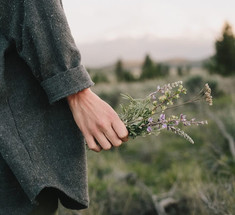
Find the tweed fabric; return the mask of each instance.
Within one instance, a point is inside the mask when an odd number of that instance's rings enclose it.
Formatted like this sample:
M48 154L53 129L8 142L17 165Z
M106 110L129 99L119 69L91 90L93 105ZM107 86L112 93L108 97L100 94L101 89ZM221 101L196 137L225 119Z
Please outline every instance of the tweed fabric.
M89 200L87 187L86 154L83 136L73 119L72 114L65 98L69 95L94 85L85 68L81 63L81 57L72 37L60 0L0 0L0 171L0 215L26 215L37 204L36 197L45 187L54 188L58 191L60 200L65 207L73 209L80 209L88 207Z

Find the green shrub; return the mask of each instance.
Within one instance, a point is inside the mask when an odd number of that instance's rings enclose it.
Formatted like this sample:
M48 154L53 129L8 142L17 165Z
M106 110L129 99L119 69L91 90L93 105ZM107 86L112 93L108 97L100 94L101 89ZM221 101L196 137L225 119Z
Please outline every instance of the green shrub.
M98 72L96 72L93 76L92 74L92 78L93 82L97 84L98 83L108 83L109 81L107 77L107 76L102 73Z
M200 89L202 89L204 84L205 84L202 77L198 75L196 76L190 77L187 81L186 79L185 85L189 92L191 93L195 93L200 91Z
M123 64L124 63L120 60L119 59L115 65L115 72L117 80L121 82L122 81L127 82L131 82L135 81L135 79L133 75L130 71L124 69Z
M108 103L111 107L115 109L119 104L120 98L120 92L115 90L114 91L108 92L103 92L99 93L99 97Z

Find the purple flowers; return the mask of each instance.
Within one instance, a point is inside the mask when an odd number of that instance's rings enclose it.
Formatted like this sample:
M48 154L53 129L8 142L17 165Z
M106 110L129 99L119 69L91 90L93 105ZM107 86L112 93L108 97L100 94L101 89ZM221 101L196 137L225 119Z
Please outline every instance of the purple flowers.
M166 114L160 114L159 118L159 122L161 126L161 128L165 129L166 127L167 129L167 121L165 115Z
M149 133L153 130L152 129L149 125L147 128L147 132Z
M151 125L153 122L153 118L151 117L148 119L149 125L147 128L147 132L150 133L152 130Z
M181 122L185 122L186 120L186 115L180 114L180 120Z
M179 120L175 120L174 122L175 124L173 125L177 125L175 126L179 125Z
M156 100L156 95L154 94L152 94L151 97L152 100Z
M160 121L165 121L165 114L161 114L159 118Z
M205 89L201 90L198 96L194 97L192 99L180 104L176 103L182 94L186 94L187 89L183 87L181 80L177 82L171 83L160 86L157 86L156 90L143 99L135 99L128 95L123 95L123 98L129 100L130 104L126 107L122 106L123 113L121 117L127 127L130 136L135 137L147 134L158 134L164 130L171 131L187 139L188 141L193 142L191 138L180 129L179 126L183 125L185 126L207 124L207 121L196 121L193 117L190 121L185 114L175 115L165 115L165 112L169 109L181 106L185 104L194 102L199 101L201 97L206 98L206 101L210 104L212 104L211 90L208 85L209 84L205 85Z

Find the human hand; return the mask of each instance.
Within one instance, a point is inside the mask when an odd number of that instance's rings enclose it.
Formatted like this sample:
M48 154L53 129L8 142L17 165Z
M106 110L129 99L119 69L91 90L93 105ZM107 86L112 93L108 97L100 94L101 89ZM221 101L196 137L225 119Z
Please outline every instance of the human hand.
M67 100L73 115L75 121L78 126L83 134L87 144L90 149L97 152L101 151L102 149L109 150L113 146L117 147L128 140L128 132L124 124L120 119L118 115L111 107L88 88L67 97Z

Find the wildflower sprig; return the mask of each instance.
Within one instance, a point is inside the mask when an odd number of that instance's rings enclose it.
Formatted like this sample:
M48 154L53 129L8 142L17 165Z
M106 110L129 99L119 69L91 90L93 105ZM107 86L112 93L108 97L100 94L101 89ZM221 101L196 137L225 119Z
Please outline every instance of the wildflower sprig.
M176 101L180 99L182 94L187 94L187 89L183 87L183 82L181 81L172 83L166 84L162 86L158 86L156 91L153 92L144 98L142 99L135 99L128 95L122 94L124 99L128 100L128 105L121 105L122 111L120 115L122 120L126 126L129 132L129 136L134 138L138 136L144 136L149 134L153 134L157 135L163 130L170 131L178 135L183 137L190 142L194 143L191 137L183 131L180 127L184 126L199 125L207 124L207 121L196 121L195 118L188 120L185 114L181 114L178 116L172 115L168 117L166 116L165 112L169 109L175 108L183 105L191 103L196 102L203 99L210 105L212 105L212 101L211 90L208 84L205 84L204 88L195 96L191 99L187 101L177 104Z

